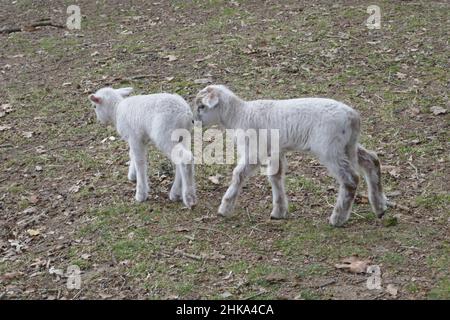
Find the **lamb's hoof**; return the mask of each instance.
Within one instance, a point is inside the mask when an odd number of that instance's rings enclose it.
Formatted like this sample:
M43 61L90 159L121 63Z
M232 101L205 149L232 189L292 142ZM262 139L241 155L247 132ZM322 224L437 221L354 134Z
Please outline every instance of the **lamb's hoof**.
M384 215L386 212L388 208L388 202L387 198L383 195L383 199L384 200L380 201L380 206L379 204L378 208L374 209L374 213L375 213L377 217L381 219Z
M222 201L222 202L218 209L218 214L223 217L227 217L231 216L234 207L233 203L232 203L228 201Z
M329 221L329 222L332 226L337 227L342 227L348 220L349 219L349 215L345 215L334 213L330 216Z
M271 213L270 218L270 219L277 220L286 219L289 217L287 209L274 208Z
M186 207L190 209L195 206L197 202L196 195L194 194L186 194L184 197L183 202Z
M182 195L175 192L170 192L169 195L169 199L172 201L182 201Z
M146 201L148 197L148 193L147 192L143 193L145 192L137 192L135 196L136 201L138 202L142 202Z

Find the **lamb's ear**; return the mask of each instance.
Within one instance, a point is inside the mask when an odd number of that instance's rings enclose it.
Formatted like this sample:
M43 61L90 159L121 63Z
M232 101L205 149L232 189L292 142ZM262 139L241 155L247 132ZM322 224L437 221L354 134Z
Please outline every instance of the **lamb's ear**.
M208 88L207 87L205 96L202 99L202 103L206 106L210 108L214 108L218 103L219 101L219 97L217 92L211 88Z
M126 97L130 95L133 91L133 88L131 87L125 87L127 88L122 88L116 89L116 92L120 94L122 97Z
M96 104L100 104L102 103L102 99L101 98L96 96L93 94L92 93L89 97L90 100Z

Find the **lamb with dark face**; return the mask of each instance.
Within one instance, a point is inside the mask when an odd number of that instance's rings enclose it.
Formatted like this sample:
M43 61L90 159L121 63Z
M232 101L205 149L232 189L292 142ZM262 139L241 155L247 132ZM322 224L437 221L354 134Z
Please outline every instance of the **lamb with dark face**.
M186 130L191 131L193 119L192 111L186 101L181 96L165 93L127 97L134 90L130 88L115 89L111 88L103 88L88 97L95 108L97 119L103 124L114 126L121 137L128 142L130 149L130 162L128 174L129 180L137 182L135 199L140 202L147 200L149 190L147 174L147 143L151 142L168 157L172 159L172 151L177 147L186 161L182 163L176 163L176 169L174 182L170 191L169 198L174 201L182 200L189 209L196 204L193 158L192 153L176 141L172 141L172 133L176 130Z
M277 219L288 217L288 203L284 186L284 176L286 169L285 153L289 151L312 152L338 181L340 186L337 201L329 221L333 226L341 226L349 219L359 180L358 169L363 172L369 188L369 200L375 214L381 218L387 207L387 200L382 190L379 160L376 154L363 148L358 142L360 131L360 117L356 111L343 103L331 99L321 98L306 98L282 100L264 100L246 101L240 98L223 85L211 85L200 91L194 101L194 116L206 126L216 124L228 129L271 129L279 131L279 159L276 170L270 170L275 173L269 176L273 193L273 209L270 217ZM261 163L251 164L241 156L238 166L234 169L231 184L223 197L218 213L224 216L231 214L244 183L250 175ZM247 145L240 150L250 150Z

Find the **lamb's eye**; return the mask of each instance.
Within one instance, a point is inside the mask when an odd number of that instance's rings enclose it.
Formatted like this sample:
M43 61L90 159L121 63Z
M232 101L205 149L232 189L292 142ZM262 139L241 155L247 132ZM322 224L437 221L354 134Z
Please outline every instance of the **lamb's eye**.
M201 110L205 108L205 105L202 104L198 106L198 109Z

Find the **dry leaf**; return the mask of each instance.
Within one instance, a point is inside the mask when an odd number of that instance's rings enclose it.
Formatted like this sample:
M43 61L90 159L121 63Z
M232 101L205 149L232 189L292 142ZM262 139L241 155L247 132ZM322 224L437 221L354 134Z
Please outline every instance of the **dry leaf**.
M387 285L386 290L389 294L395 297L396 295L397 297L398 292L398 288L392 284L388 284L390 285Z
M434 115L438 115L447 113L447 110L446 109L439 106L434 106L430 108L430 110Z
M0 132L3 131L11 129L11 126L5 125L1 125L0 128Z
M27 232L30 236L36 236L40 234L40 230L32 229L28 229Z
M336 264L335 267L339 269L345 269L353 273L365 273L367 269L369 262L368 260L361 260L357 257L354 256L347 258L342 261L344 263L340 264Z
M185 227L176 227L175 230L177 232L188 232L191 230Z
M220 297L226 299L224 298L228 298L232 296L232 294L230 292L226 291L224 293L220 294Z
M163 58L167 59L169 62L176 61L178 58L176 56L172 55L168 55Z
M31 204L36 204L39 200L39 198L35 195L31 195L29 199L29 202L33 203Z
M31 138L33 134L33 132L27 131L23 132L22 131L22 136L26 138Z
M400 78L401 80L406 78L406 74L399 72L398 72L395 74L399 80Z
M207 78L200 78L202 79L198 79L194 80L194 83L197 84L205 84L212 83L212 80Z
M73 193L77 193L79 191L80 187L81 186L75 185L69 188L69 192Z
M6 273L0 276L0 282L6 281L7 280L11 280L19 277L24 274L21 272L9 272L11 273Z
M216 174L218 175L208 177L208 180L215 184L219 184L220 183L219 179L222 178L222 175Z

